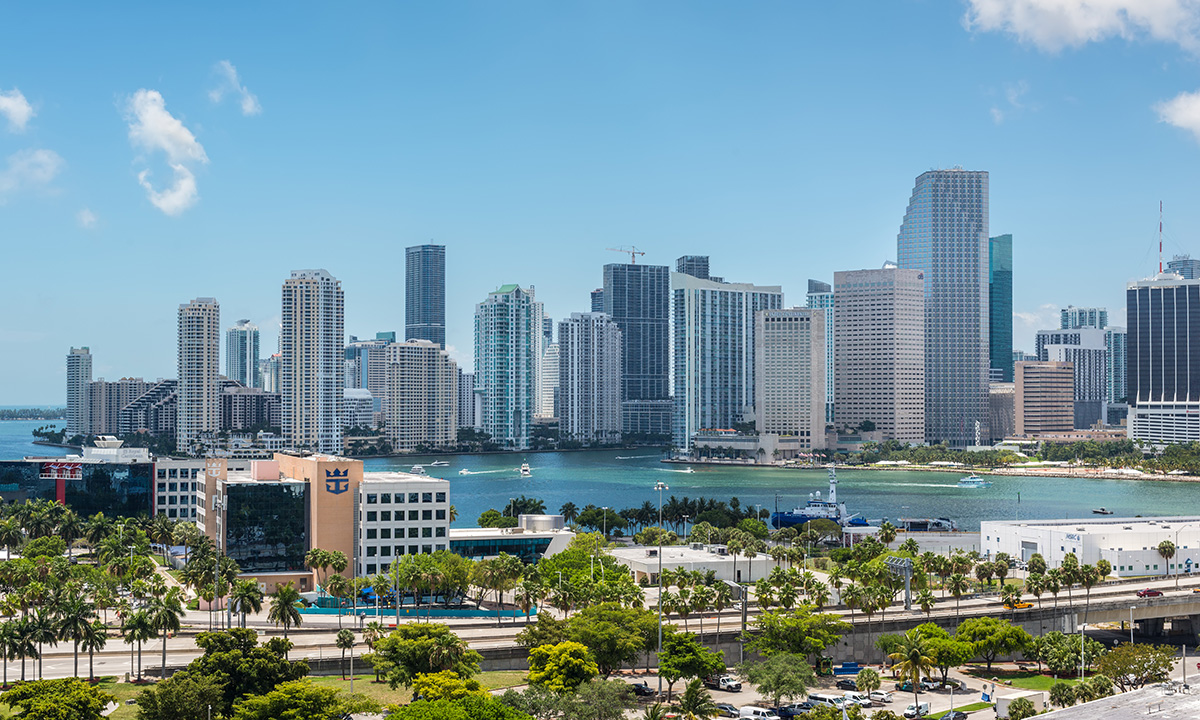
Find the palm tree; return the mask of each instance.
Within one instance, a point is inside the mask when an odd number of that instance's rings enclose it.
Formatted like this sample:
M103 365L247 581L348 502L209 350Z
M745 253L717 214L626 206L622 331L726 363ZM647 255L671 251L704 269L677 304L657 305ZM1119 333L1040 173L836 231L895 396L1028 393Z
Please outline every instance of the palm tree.
M928 620L932 610L936 604L937 600L932 591L927 588L920 591L915 599L922 611L926 613Z
M906 679L911 682L914 695L914 705L919 707L918 688L922 676L929 677L936 664L934 660L930 657L932 653L925 639L913 629L906 633L895 651L888 656L893 662L893 669L898 675L902 682Z
M687 720L698 720L702 718L711 718L716 716L719 710L713 700L712 696L704 686L701 679L695 678L688 683L683 692L679 697L679 708Z
M136 673L137 679L141 680L141 652L143 643L153 638L155 634L155 629L146 610L139 609L128 616L122 628L125 643L130 644L132 654L134 642L137 644L137 669Z
M644 709L643 714L639 720L666 720L669 711L660 702L655 702Z
M337 633L335 644L342 652L341 662L342 668L342 674L343 680L346 678L345 663L346 652L352 649L355 643L354 632L348 629L342 629Z
M168 519L166 515L160 514L155 517L150 526L148 534L153 541L162 545L162 554L164 566L168 560L167 553L169 545L174 539L174 527L176 523Z
M732 591L730 587L724 583L711 586L714 592L711 602L711 606L716 613L717 629L716 627L717 639L719 643L721 612L732 604Z
M78 677L79 646L83 638L87 633L92 621L96 614L93 606L82 598L77 596L69 599L59 608L58 631L61 638L74 641L74 676Z
M275 593L271 594L271 604L268 614L268 620L277 625L282 625L284 633L284 639L287 639L287 633L290 626L299 626L302 622L302 618L295 604L300 601L300 594L290 581L284 585L278 587Z
M1163 540L1156 548L1158 555L1164 559L1166 566L1168 576L1170 573L1170 561L1176 553L1176 546L1171 540ZM1176 587L1178 587L1178 573L1176 573Z
M326 584L326 591L334 598L338 601L338 624L340 630L342 628L343 600L353 592L350 580L339 574L335 574L330 576Z
M32 619L28 617L24 617L18 620L14 620L14 640L9 652L13 657L21 657L21 682L26 681L26 659L37 659L39 655Z
M42 655L42 645L47 644L53 647L57 645L59 637L55 620L53 616L49 610L40 610L30 617L33 636L38 645L38 680L42 679L43 662Z
M15 657L14 651L18 640L16 623L20 621L14 620L9 620L0 624L0 655L4 665L3 672L3 686L7 687L8 683L7 678L7 664L10 657Z
M956 625L959 618L959 610L961 598L969 589L969 582L964 574L958 573L954 573L947 578L946 583L946 588L956 600Z
M258 613L262 608L263 592L253 580L245 579L239 579L234 581L230 594L230 601L236 605L241 616L241 627L246 628L246 617L249 612Z
M88 630L84 634L81 641L84 648L88 652L89 664L89 682L94 678L93 656L95 652L103 649L107 641L107 627L99 621L95 621L88 626Z
M449 670L464 656L468 649L466 643L452 632L436 637L430 650L429 659L430 665L441 670Z
M14 518L8 518L0 522L0 543L9 553L14 548L20 545L24 538L20 523Z
M1038 602L1039 610L1041 606L1041 596L1046 589L1044 575L1033 573L1027 576L1025 584L1025 589L1030 593L1034 595Z
M887 546L896 539L897 529L889 521L884 521L881 525L877 534L878 540Z
M1088 615L1090 608L1090 589L1101 581L1102 577L1098 569L1092 565L1085 565L1080 568L1079 575L1080 582L1085 589L1085 617L1084 622L1087 622Z
M165 679L166 644L168 632L179 632L181 625L180 621L184 613L181 597L181 590L177 587L171 587L164 596L152 599L148 608L149 621L152 627L162 634L162 668L160 672L160 679Z
M579 512L577 506L572 502L566 502L560 509L560 515L562 515L565 522L569 524L573 522L578 516Z

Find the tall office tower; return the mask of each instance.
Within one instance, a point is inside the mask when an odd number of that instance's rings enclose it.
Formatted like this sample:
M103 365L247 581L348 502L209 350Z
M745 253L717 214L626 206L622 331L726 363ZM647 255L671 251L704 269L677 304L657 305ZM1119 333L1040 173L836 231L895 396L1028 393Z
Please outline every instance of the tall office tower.
M1060 329L1069 329L1088 328L1103 329L1108 326L1108 314L1106 308L1094 307L1081 308L1073 306L1069 306L1060 310Z
M1180 275L1184 279L1191 280L1196 279L1200 279L1200 259L1193 259L1187 254L1175 255L1172 260L1167 262L1166 271Z
M990 377L992 382L1013 382L1012 343L1013 328L1012 323L1013 310L1012 301L1012 234L1006 234L989 238L988 246L989 308L989 349Z
M426 244L406 248L405 329L405 339L427 339L445 348L445 246Z
M1040 361L1072 362L1075 373L1075 428L1080 429L1089 428L1106 416L1104 405L1108 395L1108 350L1106 342L1106 330L1084 325L1068 329L1040 330L1035 335L1036 359Z
M474 373L464 371L459 367L457 385L458 390L457 409L457 427L462 428L474 428L476 423L475 414L475 396Z
M604 291L602 288L598 288L590 292L591 306L591 312L604 312Z
M514 284L502 286L488 295L485 301L476 305L474 342L475 390L477 397L477 427L491 436L494 442L507 449L528 449L535 401L535 369L539 364L535 352L540 332L540 322L534 325L534 294Z
M387 411L385 390L388 358L387 348L396 342L396 332L379 332L373 340L359 340L352 335L344 350L346 374L345 384L347 388L367 389L371 392L376 411Z
M674 302L674 363L675 405L673 434L676 447L690 450L693 435L701 430L732 428L735 423L754 421L755 353L755 314L761 310L780 309L784 303L780 286L757 286L746 283L727 283L701 279L679 272L671 274Z
M1023 361L1015 364L1015 386L1014 395L1016 434L1020 436L1034 436L1047 433L1070 432L1073 428L1074 370L1070 362Z
M990 342L988 264L989 218L989 178L987 172L957 169L929 171L918 176L898 237L899 267L923 272L926 301L925 437L929 443L948 442L952 447L968 447L990 437L988 400Z
M92 380L92 357L87 346L79 348L71 348L66 359L67 399L66 438L87 434L89 419L89 387Z
M532 348L534 363L533 394L532 399L534 414L533 419L549 419L542 416L540 412L541 408L540 401L545 384L542 361L546 347L546 340L543 329L546 316L543 303L535 299L531 304L531 316ZM531 285L529 289L530 296L536 297L535 287Z
M89 420L85 434L98 435L117 435L121 433L120 424L120 411L136 400L151 388L153 384L145 382L142 378L123 378L115 382L109 382L101 378L89 384L88 402Z
M825 448L825 310L817 308L791 308L759 311L756 315L755 343L755 388L756 430L760 433L797 437L799 449Z
M538 398L538 408L534 416L544 419L558 418L556 401L560 384L559 376L560 368L560 343L550 343L544 350L541 357L541 364L542 384Z
M710 279L709 270L709 256L689 255L679 257L676 261L676 272L692 276L696 278L705 280Z
M1106 366L1107 379L1106 384L1107 389L1106 399L1109 404L1125 403L1127 395L1127 335L1124 327L1109 326L1105 330Z
M1155 278L1131 283L1127 287L1127 393L1129 405L1128 437L1156 444L1180 444L1200 441L1200 280L1184 280L1168 275L1160 275Z
M543 352L550 344L554 343L554 322L552 318L543 315L542 320L542 330Z
M458 368L447 352L431 341L418 339L388 345L386 432L394 450L409 451L427 448L451 448L457 441Z
M666 266L613 263L603 267L603 311L615 322L622 334L622 432L633 437L653 436L664 439L671 434L673 407L670 390L670 271Z
M259 372L264 391L271 393L280 393L280 385L281 363L282 355L278 353L259 361Z
M260 337L258 326L243 318L226 331L226 378L240 383L246 387L262 387L261 375L259 371Z
M924 441L926 424L925 386L926 319L924 279L920 270L901 269L889 264L882 268L837 272L834 279L836 348L835 375L837 424L841 427L857 428L868 421L887 438L916 444Z
M198 298L178 307L178 389L176 433L176 448L183 452L191 452L203 435L220 432L220 398L222 386L220 380L220 304L213 298Z
M835 419L835 402L834 363L836 330L834 324L834 294L832 285L809 278L806 306L810 308L824 310L825 322L825 396L825 423L833 423Z
M587 443L615 443L621 440L621 387L622 331L609 315L602 313L572 313L570 317L559 324L559 427L562 438Z
M344 385L344 296L340 282L324 269L293 270L282 286L282 311L280 384L282 433L291 448L334 454L343 452L341 421Z

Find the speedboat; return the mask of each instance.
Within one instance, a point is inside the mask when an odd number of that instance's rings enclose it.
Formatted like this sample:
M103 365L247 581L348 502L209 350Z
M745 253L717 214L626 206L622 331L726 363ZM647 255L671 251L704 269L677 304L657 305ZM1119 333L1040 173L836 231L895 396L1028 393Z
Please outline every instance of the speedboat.
M1092 510L1092 514L1105 515L1110 515L1114 514L1114 511L1108 509L1103 507L1099 507L1101 508L1096 508Z
M519 469L520 477L531 477L531 470L529 464L526 462L521 465Z
M679 471L685 473L693 473L695 472L694 468L688 466Z
M464 468L459 470L458 474L461 475L470 475L471 471L466 468Z
M991 486L992 482L985 480L974 474L960 479L957 484L957 487L964 488L986 488Z
M440 460L428 464L432 467L442 467L449 466L449 462Z
M410 470L410 473L414 475L427 475L427 473L423 466L418 464L413 466Z

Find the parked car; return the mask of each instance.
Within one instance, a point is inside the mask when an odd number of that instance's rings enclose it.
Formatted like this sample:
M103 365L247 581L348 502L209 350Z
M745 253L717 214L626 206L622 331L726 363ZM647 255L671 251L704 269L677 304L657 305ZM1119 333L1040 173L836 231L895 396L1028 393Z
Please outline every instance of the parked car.
M716 707L720 717L735 718L739 718L739 709L734 705L727 703L717 703Z
M854 691L857 690L856 680L845 678L837 680L836 684L836 688L840 690L850 690Z
M920 680L919 685L920 689L926 691L933 691L940 688L940 683L929 678L924 678Z
M651 688L644 680L637 683L632 683L631 686L635 695L641 697L648 697L656 695L657 692L655 688Z
M902 683L896 683L895 688L896 692L910 693L914 692L911 681L906 680ZM919 685L916 691L918 693L922 692L925 688Z
M878 691L873 691L869 694L869 698L874 702L889 703L893 701L892 693L888 691L876 690Z
M752 718L755 720L782 720L780 716L769 710L755 706L744 706L740 708L740 718Z
M918 704L910 704L903 713L903 716L910 719L915 718L922 718L926 716L930 713L930 707L929 703L920 703Z
M1141 598L1162 596L1163 592L1159 590L1150 588L1145 588L1147 589L1140 590L1136 593L1137 597Z
M873 706L873 703L867 694L855 691L846 691L843 695L847 704L857 704L858 706L868 708Z
M968 716L965 712L957 710L952 710L942 715L940 720L968 720Z
M741 682L734 676L726 674L708 675L703 681L705 688L714 689L730 692L739 692L742 688Z
M801 717L808 711L814 708L815 704L807 702L795 703L771 709L784 720L788 720L792 718Z

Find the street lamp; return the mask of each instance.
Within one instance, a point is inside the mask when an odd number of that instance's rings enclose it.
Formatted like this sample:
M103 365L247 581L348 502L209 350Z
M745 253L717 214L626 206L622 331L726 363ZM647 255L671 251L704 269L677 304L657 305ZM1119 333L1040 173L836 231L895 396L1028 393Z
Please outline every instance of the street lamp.
M683 536L686 541L688 536L687 529L688 520L690 519L690 515L682 515L683 519L684 531Z
M603 512L602 528L602 532L605 540L607 540L607 513L610 508L607 505L601 508Z
M1134 640L1134 627L1133 612L1136 608L1136 606L1130 606L1130 643L1133 644Z
M662 597L662 534L662 493L670 488L661 481L656 483L655 488L659 494L659 518L658 549L657 553L658 557L658 645L657 655L659 664L661 667L662 639L663 634L662 627L663 614ZM662 686L661 670L658 674L658 692L661 696Z
M1084 633L1085 632L1087 623L1083 623L1080 628L1081 648L1080 675L1080 681L1084 680L1086 676L1085 659L1085 641L1086 639Z
M1178 554L1179 542L1179 534L1181 530L1190 525L1195 525L1195 522L1181 524L1175 531L1175 540L1176 554ZM1178 588L1179 577L1178 579L1179 563L1176 563L1176 571L1175 575L1176 587ZM1170 570L1169 563L1168 563L1168 574Z

